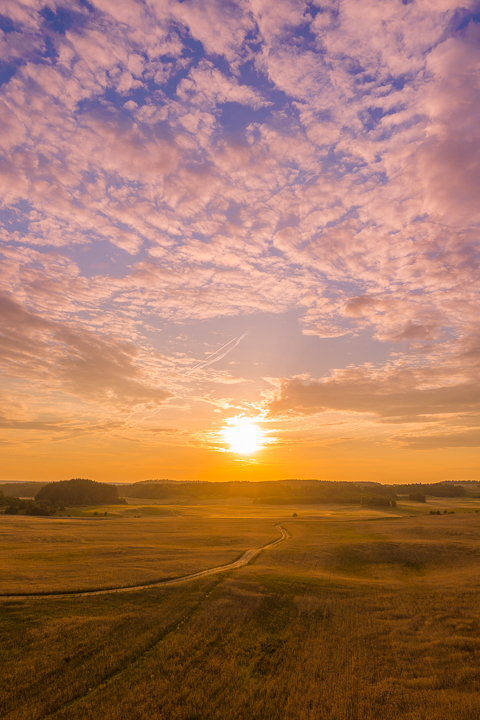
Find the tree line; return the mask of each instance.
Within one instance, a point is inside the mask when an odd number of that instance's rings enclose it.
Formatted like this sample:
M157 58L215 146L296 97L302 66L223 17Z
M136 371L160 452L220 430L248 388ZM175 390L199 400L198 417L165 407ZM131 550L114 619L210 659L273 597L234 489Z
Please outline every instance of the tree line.
M125 504L125 500L119 496L118 487L110 484L97 482L89 479L79 478L73 478L69 480L48 483L39 489L34 500L9 496L0 490L0 506L5 507L5 514L15 515L20 513L33 516L52 516L59 510L64 510L67 505L71 507L78 506L116 504Z

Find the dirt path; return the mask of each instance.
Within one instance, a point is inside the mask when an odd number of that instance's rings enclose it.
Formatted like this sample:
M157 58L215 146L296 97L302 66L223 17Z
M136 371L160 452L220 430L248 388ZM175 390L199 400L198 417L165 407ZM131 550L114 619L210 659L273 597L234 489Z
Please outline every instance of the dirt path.
M143 584L125 587L112 588L100 590L83 591L61 592L38 594L34 594L0 595L0 600L13 600L55 598L78 597L83 597L128 592L151 588L177 584L231 570L240 568L246 565L250 562L262 552L275 546L291 537L290 533L283 527L279 524L274 526L280 531L281 536L275 540L259 548L247 550L239 559L228 564L211 568L181 577L164 580L147 584Z

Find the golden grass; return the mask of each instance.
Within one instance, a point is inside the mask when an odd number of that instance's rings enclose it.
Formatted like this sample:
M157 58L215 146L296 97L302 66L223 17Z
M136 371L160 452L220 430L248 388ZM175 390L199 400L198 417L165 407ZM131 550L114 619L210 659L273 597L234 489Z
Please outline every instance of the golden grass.
M285 505L256 505L251 498L236 498L212 500L203 500L188 504L175 499L168 501L161 501L126 498L129 507L116 506L114 511L119 515L126 514L130 515L145 512L147 507L151 508L157 506L158 511L182 516L197 517L261 518L284 519L291 518L295 511L299 517L333 517L346 518L369 517L367 518L398 516L405 514L412 514L419 510L419 503L403 503L400 508L362 507L357 504L343 504L333 503L329 504ZM419 511L425 513L427 507L422 504ZM94 512L92 508L88 513ZM470 504L475 503L474 499Z
M150 589L138 594L98 596L94 598L76 598L74 602L60 599L3 603L0 628L2 649L2 672L0 676L0 718L37 720L44 717L59 707L64 707L78 696L84 696L123 669L134 665L138 657L145 657L150 648L182 624L208 596L209 591L217 581L213 578L205 578L170 590Z
M177 517L129 519L121 518L61 519L0 516L0 594L66 591L135 585L188 574L233 561L248 549L258 547L276 538L279 534L268 520L253 520L194 518Z
M371 519L358 512L357 518L334 516L290 522L291 539L260 555L251 565L225 575L169 588L157 588L126 595L3 603L0 642L3 646L3 683L0 687L0 716L6 720L222 720L446 720L477 720L480 716L480 513ZM205 548L205 534L212 521L185 517L184 535L172 529L171 537ZM258 519L221 521L225 539L259 531ZM260 531L274 537L273 522L262 523ZM109 527L127 527L129 520L115 520ZM164 519L136 522L162 524Z

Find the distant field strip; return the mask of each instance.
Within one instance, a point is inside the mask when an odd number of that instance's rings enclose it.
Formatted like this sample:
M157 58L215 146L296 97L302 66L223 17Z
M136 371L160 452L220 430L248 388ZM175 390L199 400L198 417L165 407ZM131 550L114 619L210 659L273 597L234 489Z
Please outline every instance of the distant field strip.
M291 537L290 533L283 527L279 524L274 526L280 531L281 536L275 540L258 548L248 550L238 559L228 564L211 568L201 571L175 578L136 585L86 591L59 592L47 593L38 593L6 594L0 595L0 600L42 599L47 598L85 597L90 596L129 592L182 583L196 579L243 567L265 550L270 549Z

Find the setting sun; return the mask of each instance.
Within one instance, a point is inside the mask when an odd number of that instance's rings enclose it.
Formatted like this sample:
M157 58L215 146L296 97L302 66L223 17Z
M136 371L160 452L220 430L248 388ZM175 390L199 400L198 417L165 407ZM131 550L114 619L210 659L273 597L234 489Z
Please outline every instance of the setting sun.
M227 420L228 425L223 428L219 433L222 437L230 446L230 451L234 453L245 455L250 455L262 448L264 441L264 433L249 417L238 417Z

